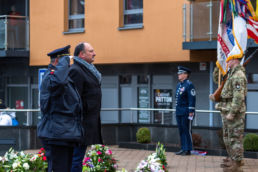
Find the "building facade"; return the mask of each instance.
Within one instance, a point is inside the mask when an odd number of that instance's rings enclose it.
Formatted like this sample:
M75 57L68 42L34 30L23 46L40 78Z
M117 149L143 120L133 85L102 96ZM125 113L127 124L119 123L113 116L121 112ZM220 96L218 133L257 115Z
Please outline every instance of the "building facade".
M70 44L72 53L77 44L85 41L91 43L95 50L97 55L94 63L103 75L102 88L103 95L102 108L144 108L171 109L175 108L175 91L177 82L177 66L182 65L188 67L193 71L190 78L196 88L197 95L196 110L214 110L214 104L208 98L209 94L213 93L217 86L212 83L212 74L216 59L216 39L219 8L218 1L204 0L189 1L185 0L179 0L175 2L170 0L157 1L143 0L111 0L107 1L93 0L57 0L31 1L27 0L10 2L6 0L4 5L10 7L14 4L20 7L20 11L29 24L29 30L24 31L22 35L29 32L29 38L24 38L23 47L7 47L5 43L0 51L2 55L0 59L1 66L0 73L0 98L4 99L9 107L14 108L34 109L39 107L38 102L38 94L39 70L48 66L49 58L46 54L55 49ZM120 111L116 110L110 111L103 110L101 113L102 123L138 123L175 125L176 121L173 112L169 111L124 110ZM248 111L258 111L253 101L257 93L257 76L258 72L256 66L258 60L254 59L247 69L250 83L247 101L248 105ZM219 113L198 112L194 122L194 126L218 127L222 126ZM250 115L248 128L257 128L252 121L257 119L255 115ZM22 113L19 118L21 124L28 125L28 117ZM37 113L32 113L30 123L37 124ZM257 46L250 42L250 53ZM1 15L6 13L1 5ZM7 26L3 23L2 27ZM8 43L12 41L7 39Z

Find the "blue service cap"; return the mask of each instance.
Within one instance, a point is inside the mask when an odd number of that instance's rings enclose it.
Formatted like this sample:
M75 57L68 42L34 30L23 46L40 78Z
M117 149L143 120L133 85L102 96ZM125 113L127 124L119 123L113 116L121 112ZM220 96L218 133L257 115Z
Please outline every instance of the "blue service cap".
M55 58L64 56L69 55L69 53L70 45L69 45L65 46L65 47L54 50L46 55L50 56L50 58Z
M190 74L191 72L191 70L189 68L181 66L178 66L178 74L186 73Z

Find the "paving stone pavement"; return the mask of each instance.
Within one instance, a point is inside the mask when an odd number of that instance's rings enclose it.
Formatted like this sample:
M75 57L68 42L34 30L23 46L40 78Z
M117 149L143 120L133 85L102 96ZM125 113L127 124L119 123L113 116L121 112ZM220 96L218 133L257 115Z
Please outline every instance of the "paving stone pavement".
M220 164L225 157L221 156L207 156L195 155L187 156L175 155L175 153L171 152L166 152L168 167L168 171L171 172L223 172L223 168L220 168ZM155 151L151 151L132 149L119 148L116 146L110 146L110 147L114 154L114 156L118 161L119 170L120 169L125 168L129 172L133 172L134 170L137 166L139 162L150 154L154 152ZM243 168L244 172L258 172L258 159L249 159L245 158L244 160L245 164Z
M205 155L207 156L195 155L187 156L175 155L175 153L171 152L166 152L168 167L168 171L171 172L223 172L223 168L220 168L220 164L225 157L221 156L211 156ZM109 146L113 153L114 153L114 157L118 160L119 171L123 168L124 168L129 172L133 172L136 168L139 162L149 155L155 151L138 150L136 149L130 149L120 148L117 146ZM243 168L244 172L258 172L258 159L253 159L245 158L244 160L245 164ZM31 153L35 153L39 151L37 150L28 150L24 152Z

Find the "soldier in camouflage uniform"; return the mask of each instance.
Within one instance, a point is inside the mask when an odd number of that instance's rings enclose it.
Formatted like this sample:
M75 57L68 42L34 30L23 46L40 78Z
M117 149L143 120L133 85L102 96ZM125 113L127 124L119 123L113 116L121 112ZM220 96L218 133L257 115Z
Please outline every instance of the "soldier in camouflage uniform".
M229 156L230 154L229 143L228 139L228 135L226 131L227 125L226 120L225 118L227 113L226 113L222 111L221 112L222 123L223 129L223 139L227 153L228 153ZM213 73L213 81L217 84L218 84L219 78L219 68L217 67L215 67ZM227 165L228 162L232 160L231 159L230 157L225 158L227 159L223 159L223 164L221 164L221 167L226 167L230 165ZM217 105L218 106L221 106L221 102L219 105L219 102L216 106L216 109L218 109ZM223 77L221 74L220 79L224 78ZM225 162L226 164L224 164Z
M232 59L227 62L230 70L227 81L226 81L221 93L221 97L220 102L216 105L216 109L220 110L222 118L223 126L223 137L226 148L230 158L231 158L231 162L225 165L229 167L227 167L222 170L232 172L242 171L241 165L242 167L243 151L243 139L244 133L245 115L246 107L245 103L245 99L247 92L247 80L245 74L245 69L240 64L240 59Z

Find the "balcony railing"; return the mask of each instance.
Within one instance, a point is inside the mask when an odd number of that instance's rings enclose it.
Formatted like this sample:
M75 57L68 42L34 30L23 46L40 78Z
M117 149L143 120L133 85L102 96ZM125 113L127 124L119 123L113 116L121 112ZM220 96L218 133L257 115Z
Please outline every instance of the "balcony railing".
M1 15L0 18L0 51L1 49L6 50L13 50L17 49L22 50L29 50L29 21L27 17L23 16L3 15Z
M211 1L209 2L193 2L189 4L184 4L183 9L183 34L184 42L201 41L211 41L217 39L218 24L220 5L219 1Z

